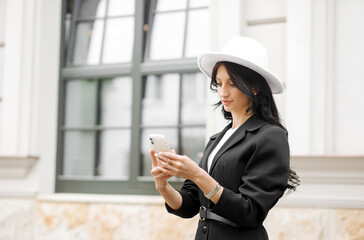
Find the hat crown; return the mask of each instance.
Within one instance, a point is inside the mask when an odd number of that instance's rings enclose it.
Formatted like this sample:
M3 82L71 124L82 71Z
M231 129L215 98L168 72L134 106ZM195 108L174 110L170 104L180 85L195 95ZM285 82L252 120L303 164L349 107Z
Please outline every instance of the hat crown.
M284 89L283 85L279 79L272 73L268 70L268 54L266 48L260 43L252 38L239 36L234 38L227 43L223 49L219 52L202 53L198 57L197 62L200 69L206 77L212 77L213 70L217 63L222 61L229 62L244 66L260 74L267 82L273 94L274 93L282 93Z
M251 38L245 37L236 37L232 39L223 47L223 48L221 52L225 54L227 54L240 58L247 60L259 66L264 69L267 69L268 65L268 54L264 46L259 42Z

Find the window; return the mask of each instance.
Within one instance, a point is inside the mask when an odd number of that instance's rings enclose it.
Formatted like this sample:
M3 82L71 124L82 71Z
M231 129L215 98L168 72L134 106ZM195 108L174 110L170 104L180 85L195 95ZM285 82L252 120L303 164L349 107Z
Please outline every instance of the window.
M160 133L165 135L171 147L179 153L188 155L197 162L200 160L205 143L206 96L208 88L208 81L198 70L196 58L199 52L206 51L209 44L208 31L208 1L204 0L155 0L150 1L136 0L63 0L62 65L60 70L58 144L56 192L148 194L155 194L154 183L150 174L151 164L147 134L152 133ZM175 178L171 182L177 185L181 184L182 180Z
M206 96L206 82L201 74L191 73L182 74L172 73L173 74L153 75L149 75L143 79L143 91L141 113L141 134L143 159L141 176L148 176L151 169L147 136L151 133L160 133L166 136L169 142L169 146L177 152L188 155L192 159L198 162L202 151L204 147L205 122Z
M130 62L132 58L132 48L134 37L134 24L135 20L134 16L135 5L134 0L123 1L113 0L79 0L74 3L73 9L75 14L72 15L70 46L67 55L68 65L87 65L104 64L124 62Z
M172 59L187 57L196 57L198 52L206 50L206 47L209 46L208 29L208 0L160 0L154 2L155 6L151 8L152 10L150 21L153 28L149 35L147 54L147 58L151 60Z

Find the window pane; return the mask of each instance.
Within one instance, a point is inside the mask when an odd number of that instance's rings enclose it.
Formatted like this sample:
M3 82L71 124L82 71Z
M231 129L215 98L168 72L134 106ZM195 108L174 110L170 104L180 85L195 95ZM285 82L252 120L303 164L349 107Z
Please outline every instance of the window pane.
M70 42L71 26L72 15L69 13L65 15L64 26L64 47L63 51L66 57L67 54Z
M143 176L151 176L150 172L151 170L152 161L149 152L151 148L150 146L150 142L148 136L150 134L163 134L168 143L170 149L178 149L178 140L177 129L175 128L154 128L152 129L145 129L142 131L141 138L141 160L142 158L141 167L141 173L139 173Z
M154 20L151 39L150 48L150 59L153 60L167 59L180 58L183 56L183 45L185 21L185 12L174 12L170 13L156 14Z
M65 111L65 126L89 126L95 124L96 110L96 84L95 80L75 80L66 82Z
M97 20L94 22L82 22L77 24L76 27L75 40L74 47L73 58L72 62L77 65L86 64L97 64L99 63L101 47L102 38L104 23L102 20Z
M182 74L182 100L181 119L182 123L189 124L205 124L206 118L206 109L207 105L206 94L206 89L208 88L209 84L206 78L200 73L195 73L191 74Z
M156 6L157 11L167 11L172 10L185 9L187 5L187 0L157 0L157 8Z
M182 129L182 141L181 143L182 147L181 151L182 150L180 154L185 155L189 157L197 163L199 163L202 156L205 145L205 128L200 127L202 128L186 128Z
M186 44L186 48L185 57L196 57L199 53L208 51L210 45L209 26L209 13L208 9L197 10L192 10L189 12Z
M100 163L97 169L98 175L103 177L120 178L127 178L129 175L130 148L130 130L109 130L103 131L100 135Z
M130 62L132 58L132 54L134 37L134 18L130 17L125 17L127 18L123 18L111 19L107 20L107 24L105 36L105 40L103 54L103 63L111 63L126 62Z
M63 174L67 176L94 176L94 136L93 132L70 131L64 133L64 157Z
M166 74L161 76L149 75L144 81L143 88L142 111L142 124L151 126L175 125L178 123L179 99L179 74Z
M133 15L135 11L135 0L121 0L123 1L117 0L109 0L108 12L108 16L112 16L129 15Z
M132 81L130 77L120 77L118 78L110 79L106 79L102 80L101 87L101 124L104 126L131 126L132 88Z
M199 7L207 7L209 5L210 1L211 0L190 0L189 5L190 8Z
M79 15L78 16L83 18L84 17L104 17L105 14L106 0L81 0Z

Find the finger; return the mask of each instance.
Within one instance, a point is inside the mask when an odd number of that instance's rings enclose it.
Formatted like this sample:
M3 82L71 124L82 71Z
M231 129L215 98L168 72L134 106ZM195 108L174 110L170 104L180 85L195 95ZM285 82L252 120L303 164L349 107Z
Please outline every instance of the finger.
M152 159L152 166L155 166L153 167L158 166L158 162L155 156L155 152L152 150L150 150L150 154Z
M158 155L158 159L161 155L162 156L166 158L168 158L175 161L179 161L183 159L184 158L180 155L170 152L160 152Z
M179 155L171 153L172 154L168 154L165 152L159 152L161 153L157 154L157 158L162 161L168 164L177 162L181 161L182 159Z
M160 168L160 172L159 170L158 174L154 175L155 178L169 178L173 176L171 173L171 171L161 167L157 167Z
M175 176L175 173L172 171L166 168L160 167L162 168L161 172L162 171L160 175L157 177L161 177L161 178L165 177L169 176L167 177Z
M153 166L150 172L151 172L152 175L156 177L161 173L161 171L160 167L155 167Z
M168 161L171 159L164 156L160 154L162 153L156 153L154 156L160 160L161 162L168 163Z
M153 177L158 178L163 178L167 177L169 178L170 176L164 172L166 171L160 167L153 167L151 171L151 175L152 173Z
M161 162L161 167L160 167L163 171L164 173L175 176L178 174L179 170L176 166L163 162ZM176 164L178 163L173 163Z

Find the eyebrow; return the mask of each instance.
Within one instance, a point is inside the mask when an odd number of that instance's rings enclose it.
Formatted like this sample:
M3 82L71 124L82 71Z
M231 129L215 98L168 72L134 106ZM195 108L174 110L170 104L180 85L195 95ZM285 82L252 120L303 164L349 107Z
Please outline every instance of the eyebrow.
M222 80L216 77L214 78L217 80L222 81ZM225 80L230 81L228 80L233 81L229 78Z

